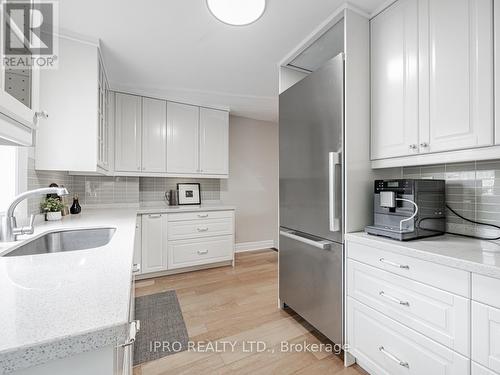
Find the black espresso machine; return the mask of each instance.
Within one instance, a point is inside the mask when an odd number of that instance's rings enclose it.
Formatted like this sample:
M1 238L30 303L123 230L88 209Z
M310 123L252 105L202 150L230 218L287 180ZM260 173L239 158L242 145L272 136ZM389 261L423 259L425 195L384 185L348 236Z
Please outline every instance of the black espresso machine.
M370 234L387 237L402 241L444 234L446 229L445 212L445 181L430 179L397 179L393 180L376 180L374 184L374 225L365 227L365 231Z

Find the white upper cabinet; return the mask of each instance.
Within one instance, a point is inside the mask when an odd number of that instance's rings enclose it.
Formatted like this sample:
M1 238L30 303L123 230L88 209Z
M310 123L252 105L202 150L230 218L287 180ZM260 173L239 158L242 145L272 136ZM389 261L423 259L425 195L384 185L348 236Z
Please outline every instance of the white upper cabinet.
M109 90L104 68L101 61L98 43L94 44L60 37L59 42L59 60L57 69L45 69L40 71L40 105L48 114L48 118L40 122L37 132L35 167L42 170L61 170L65 171L99 173L105 174L109 173L109 95Z
M228 175L229 135L229 112L205 108L200 108L200 172L204 174L224 175Z
M371 58L372 80L371 84L372 110L372 158L377 159L408 155L417 152L418 142L418 34L417 30L418 14L418 0L400 0L371 21Z
M400 0L371 20L372 98L372 156L374 160L466 149L494 145L493 76L493 0ZM425 159L425 163L441 161L437 154L434 160Z
M495 44L494 49L495 57L494 55L495 67L494 66L495 73L495 143L500 146L500 73L499 75L500 69L500 6L494 6L494 42Z
M199 161L199 107L172 102L168 102L167 107L167 173L190 174L200 174Z
M166 139L167 127L166 123L167 119L167 101L148 98L142 98L142 171L149 172L166 172L167 152L167 143Z
M489 145L493 144L493 30L492 17L493 7L492 0L420 0L420 76L421 99L420 114L420 152L435 152Z
M141 135L142 131L141 97L133 95L124 94L120 93L116 93L115 98L115 167L116 171L127 172L141 172L141 149L142 139Z
M39 75L40 69L33 67L22 68L24 66L14 67L4 66L3 63L0 67L0 145L12 145L31 146L33 139L33 132L38 122L37 115L37 111L40 111L39 106ZM0 44L0 57L2 61L10 56L5 56L4 52L10 53L12 52L14 56L19 55L8 46L4 45L8 40L3 40ZM25 43L15 32L10 32L10 38L11 47L18 48ZM12 22L22 29L24 25L21 21L27 19L23 17L19 19L12 14ZM25 47L23 52L27 58L31 57L29 49ZM4 0L2 4L9 2L14 2L11 0ZM17 57L13 59L17 62Z
M114 120L114 127L109 128L115 140L114 166L116 175L186 177L228 178L228 151L229 112L145 97L121 93L115 93L112 97L115 103Z

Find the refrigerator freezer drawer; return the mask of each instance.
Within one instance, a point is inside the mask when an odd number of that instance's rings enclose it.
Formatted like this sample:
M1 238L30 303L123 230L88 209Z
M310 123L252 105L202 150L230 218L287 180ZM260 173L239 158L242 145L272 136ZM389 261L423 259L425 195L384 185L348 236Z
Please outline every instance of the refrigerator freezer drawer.
M335 242L329 242L329 246L325 246L326 241L318 239L318 245L311 243L315 239L307 235L302 241L300 234L295 233L291 236L287 233L282 233L280 237L279 264L279 295L281 302L286 304L327 337L336 344L343 344L343 245Z

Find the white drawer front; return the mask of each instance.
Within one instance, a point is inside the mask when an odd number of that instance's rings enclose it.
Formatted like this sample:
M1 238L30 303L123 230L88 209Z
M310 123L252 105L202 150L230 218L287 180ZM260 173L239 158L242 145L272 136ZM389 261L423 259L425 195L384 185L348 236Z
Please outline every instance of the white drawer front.
M472 362L472 375L498 375L498 373L496 373L482 366L481 366L476 363Z
M476 362L496 372L500 373L500 309L496 309L473 301L472 306L472 359Z
M384 316L363 304L353 299L348 296L348 340L349 350L371 373L389 375L468 375L470 371L470 361L466 358L455 352L400 324Z
M171 222L177 221L198 220L214 219L227 218L232 218L233 214L233 211L208 211L204 212L190 212L168 213L168 221Z
M349 259L347 272L348 278L348 295L379 311L391 318L439 342L468 357L470 352L470 300L390 273L362 263Z
M169 269L181 268L217 262L231 260L233 259L233 236L222 236L224 237L208 238L204 238L196 240L184 240L169 242L168 246L169 262Z
M347 245L347 257L405 277L469 298L470 298L470 273L460 270L421 260L411 257L354 242L348 240Z
M184 239L203 237L207 237L223 235L231 235L233 232L232 218L222 218L220 219L186 221L177 221L168 223L168 240L170 241Z
M497 279L476 274L472 274L472 299L476 301L484 303L500 309L500 279Z

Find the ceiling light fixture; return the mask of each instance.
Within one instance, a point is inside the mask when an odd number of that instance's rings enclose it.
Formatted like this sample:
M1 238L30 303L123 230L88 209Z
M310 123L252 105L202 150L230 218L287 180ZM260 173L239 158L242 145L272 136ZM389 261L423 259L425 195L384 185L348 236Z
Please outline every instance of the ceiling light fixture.
M212 15L220 21L229 25L240 26L248 25L258 20L264 13L266 6L266 0L206 0L208 8Z

